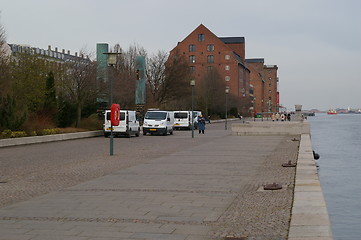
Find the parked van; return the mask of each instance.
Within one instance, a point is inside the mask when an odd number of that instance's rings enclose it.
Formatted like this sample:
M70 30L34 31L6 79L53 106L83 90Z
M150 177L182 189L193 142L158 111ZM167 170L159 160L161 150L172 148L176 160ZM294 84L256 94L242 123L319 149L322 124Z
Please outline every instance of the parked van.
M131 135L135 135L137 138L140 134L140 130L139 121L137 121L136 116L136 111L128 110L120 110L120 122L118 126L113 126L113 135L116 136L125 135L123 136L131 137ZM103 127L104 136L106 137L110 136L111 132L111 127L110 116L111 112L110 110L106 110L104 116L104 129Z
M153 134L155 133L160 134L167 135L167 133L173 134L174 118L174 112L168 111L163 111L155 110L153 111L147 111L144 118L143 125L143 135L145 135L148 133Z
M191 129L192 125L192 119L191 114L193 112L189 111L174 111L174 128L177 129Z

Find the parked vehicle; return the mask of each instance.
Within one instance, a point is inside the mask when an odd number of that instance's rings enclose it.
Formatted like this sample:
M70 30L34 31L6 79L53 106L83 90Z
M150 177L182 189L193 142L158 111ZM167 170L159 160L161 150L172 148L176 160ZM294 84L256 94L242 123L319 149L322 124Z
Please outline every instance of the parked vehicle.
M147 111L144 118L143 127L143 135L146 135L147 133L154 134L158 134L167 135L168 132L171 136L173 134L174 120L174 112L168 111L161 111L155 110L153 111Z
M193 112L189 111L175 111L174 114L174 129L191 129L192 125L192 119L191 114Z
M128 110L120 110L120 122L118 126L113 126L113 135L115 136L119 136L123 135L129 137L131 137L131 135L135 135L137 138L140 134L140 129L139 122L136 118L136 111ZM103 127L104 136L106 137L110 136L111 132L110 114L110 110L106 110L104 116L104 129Z

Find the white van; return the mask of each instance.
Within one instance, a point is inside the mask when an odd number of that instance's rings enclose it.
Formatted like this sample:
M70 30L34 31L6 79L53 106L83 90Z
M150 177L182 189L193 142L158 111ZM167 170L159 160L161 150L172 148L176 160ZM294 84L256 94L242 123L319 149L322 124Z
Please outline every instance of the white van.
M139 121L137 121L136 116L136 111L126 110L120 110L120 122L118 126L113 126L113 135L116 136L124 135L128 137L131 137L131 135L135 135L137 138L140 134L140 130ZM111 127L110 116L111 112L110 110L106 110L104 116L104 129L103 127L104 136L106 137L110 136L111 132Z
M143 135L145 135L148 133L153 134L155 133L160 134L167 135L167 133L173 134L174 118L174 112L168 111L160 111L156 110L154 111L147 111L144 118L143 127Z
M177 129L191 129L192 125L191 111L174 111L174 128Z

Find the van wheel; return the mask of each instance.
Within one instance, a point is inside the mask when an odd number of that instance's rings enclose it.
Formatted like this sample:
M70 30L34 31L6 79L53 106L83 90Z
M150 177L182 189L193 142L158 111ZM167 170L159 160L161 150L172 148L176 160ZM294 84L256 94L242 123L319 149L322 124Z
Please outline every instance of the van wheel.
M166 127L164 134L163 132L163 136L166 136L167 134L167 129Z
M139 128L138 130L135 134L136 137L139 137L140 133L140 132Z
M170 135L173 135L173 131L172 132L171 130Z

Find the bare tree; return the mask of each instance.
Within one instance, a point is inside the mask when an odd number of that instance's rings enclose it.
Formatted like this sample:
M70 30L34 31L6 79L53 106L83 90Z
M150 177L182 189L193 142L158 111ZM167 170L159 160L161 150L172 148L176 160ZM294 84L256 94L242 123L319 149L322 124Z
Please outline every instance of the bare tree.
M165 79L165 64L168 58L168 54L164 52L158 51L158 53L154 55L153 55L147 59L147 72L146 70L147 81L149 92L151 97L150 97L152 102L157 104L162 103L164 97L163 90L163 86L166 80Z
M225 99L225 84L220 75L216 69L208 69L207 73L202 77L201 81L200 88L198 88L198 103L200 107L204 112L207 116L213 112L219 111L224 105Z
M167 53L159 51L159 52L148 59L147 74L147 80L148 88L151 94L153 102L157 106L163 106L166 108L178 107L176 108L187 108L190 104L190 98L191 92L189 83L190 79L190 74L188 65L182 56L176 55L168 56Z
M3 27L0 22L0 95L3 94L9 94L10 88L9 66L9 57L6 50L8 46L7 47L6 38L6 33L4 27Z
M79 127L81 119L82 110L87 101L95 100L98 95L99 91L97 87L96 80L96 64L88 59L77 58L74 62L66 64L66 73L60 85L61 89L61 94L69 99L76 105L77 113L76 122L75 127ZM82 51L79 56L86 56Z
M113 48L113 52L120 53L117 57L117 63L113 68L109 68L109 77L113 85L113 94L114 102L120 104L121 108L135 108L135 89L136 77L135 60L137 55L146 56L147 54L146 50L142 47L135 44L125 51L121 48L119 44L116 44Z

